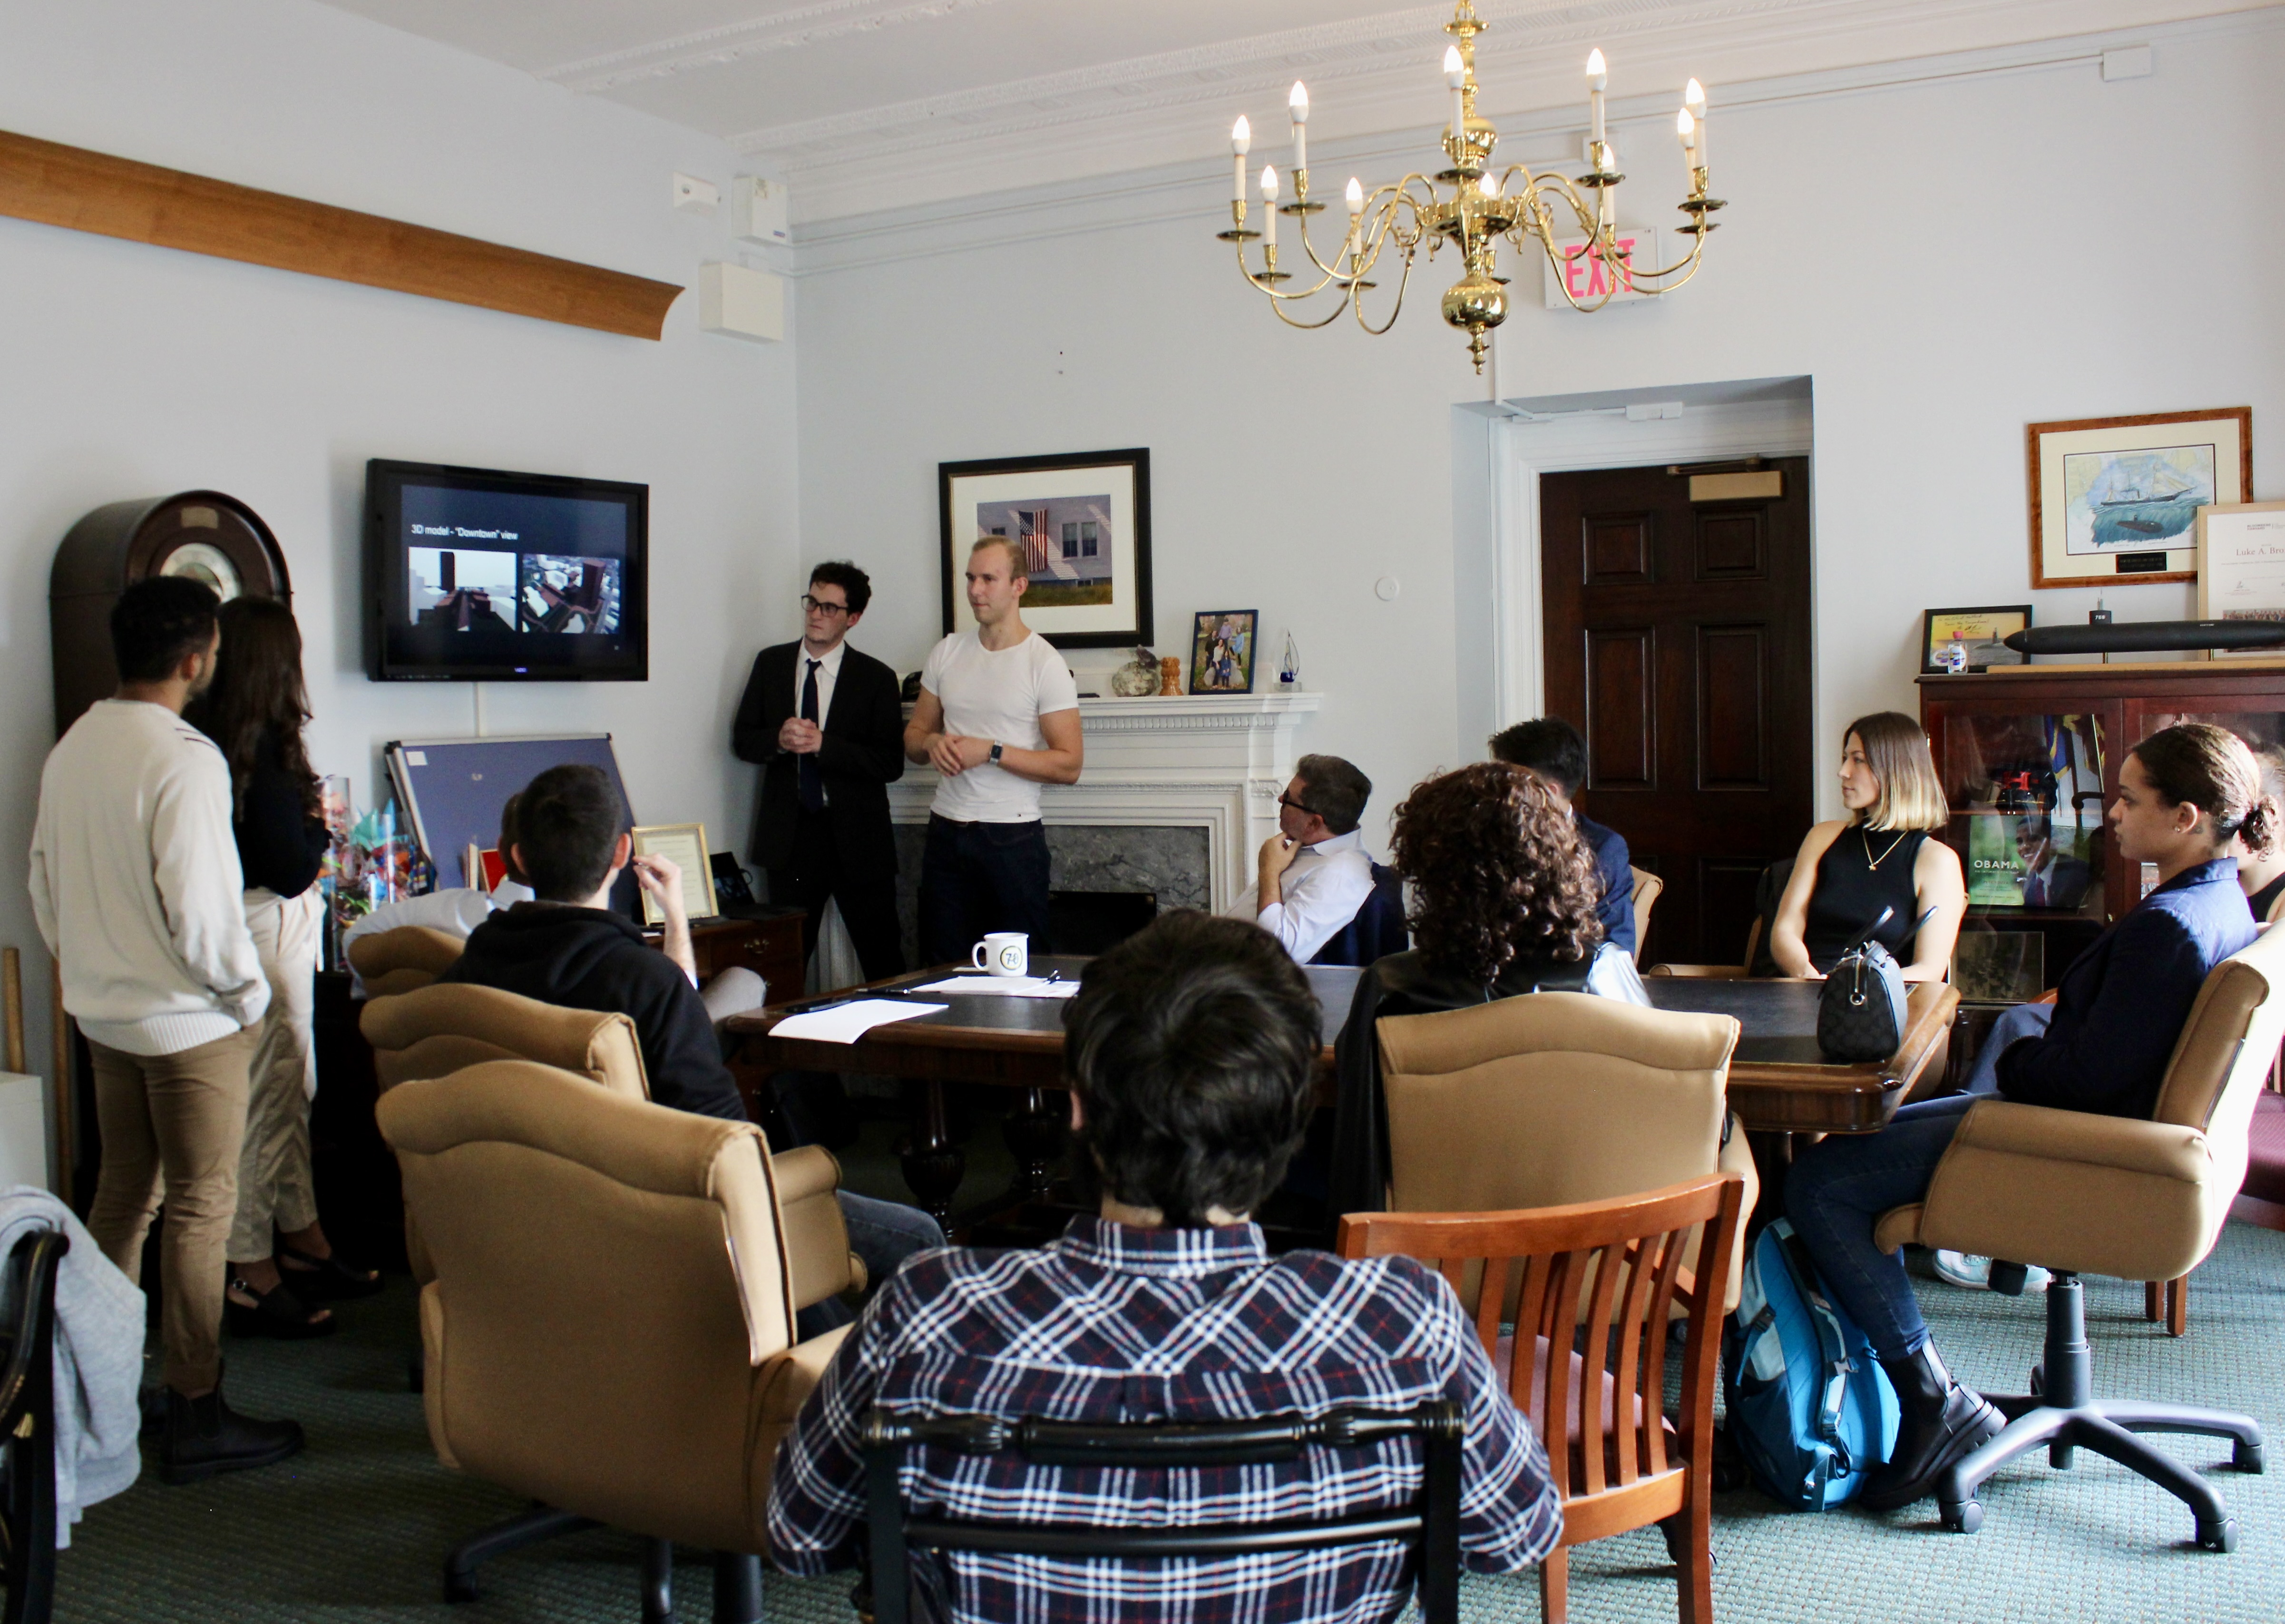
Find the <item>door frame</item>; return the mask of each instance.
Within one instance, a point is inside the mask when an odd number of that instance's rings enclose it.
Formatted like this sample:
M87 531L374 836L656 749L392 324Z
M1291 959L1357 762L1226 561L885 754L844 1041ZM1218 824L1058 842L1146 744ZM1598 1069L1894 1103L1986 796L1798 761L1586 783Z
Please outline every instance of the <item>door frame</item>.
M1813 474L1811 402L1806 394L1778 399L1686 406L1680 418L1632 421L1621 407L1543 413L1530 412L1526 403L1505 403L1491 427L1492 542L1490 556L1495 731L1543 713L1545 688L1540 482L1542 474L1716 460L1754 453L1810 457ZM1810 653L1812 674L1817 671L1817 589L1815 510L1810 510ZM1821 695L1812 692L1812 726L1822 730Z

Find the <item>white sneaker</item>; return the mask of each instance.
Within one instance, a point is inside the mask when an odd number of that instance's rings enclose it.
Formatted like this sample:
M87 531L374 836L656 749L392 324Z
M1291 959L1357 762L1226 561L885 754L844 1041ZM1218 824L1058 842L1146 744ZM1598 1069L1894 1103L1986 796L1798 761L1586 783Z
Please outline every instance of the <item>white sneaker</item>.
M1991 1260L1989 1257L1939 1249L1934 1251L1934 1271L1939 1278L1954 1285L1967 1289L1989 1289ZM2040 1266L2030 1265L2026 1267L2026 1291L2044 1290L2051 1280L2050 1272Z

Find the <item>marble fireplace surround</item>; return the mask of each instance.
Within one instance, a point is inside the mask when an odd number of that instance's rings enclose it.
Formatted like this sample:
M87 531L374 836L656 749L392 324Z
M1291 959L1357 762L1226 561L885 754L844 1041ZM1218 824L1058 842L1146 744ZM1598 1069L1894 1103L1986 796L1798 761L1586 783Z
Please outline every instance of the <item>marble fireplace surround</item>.
M1163 906L1203 905L1217 912L1229 907L1252 884L1252 853L1276 826L1277 800L1300 754L1298 734L1323 701L1317 692L1272 692L1254 694L1080 699L1086 762L1079 784L1042 787L1041 805L1064 890L1158 890ZM924 826L938 778L930 767L908 766L903 778L888 787L892 819L899 825ZM1203 876L1181 875L1197 839L1121 836L1112 831L1198 831L1205 843ZM899 829L900 890L917 883L918 831Z

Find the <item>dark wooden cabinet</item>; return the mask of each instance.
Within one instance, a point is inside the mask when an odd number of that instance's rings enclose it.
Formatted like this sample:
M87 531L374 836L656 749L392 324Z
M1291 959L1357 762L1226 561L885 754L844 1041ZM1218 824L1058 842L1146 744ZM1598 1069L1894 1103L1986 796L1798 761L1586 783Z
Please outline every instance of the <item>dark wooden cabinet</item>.
M721 970L734 965L753 969L766 984L768 1002L777 1004L799 997L804 988L806 958L802 943L805 911L797 907L756 906L751 917L726 918L693 923L693 952L702 985Z
M2105 818L2126 749L2154 733L2183 721L2209 721L2235 732L2258 751L2285 750L2285 661L2214 661L2006 667L1986 672L1920 677L1921 717L1952 813L1946 833L1967 875L1970 905L1957 969L1964 1000L1998 1002L2053 986L2078 952L2146 892L2155 877L2118 860Z

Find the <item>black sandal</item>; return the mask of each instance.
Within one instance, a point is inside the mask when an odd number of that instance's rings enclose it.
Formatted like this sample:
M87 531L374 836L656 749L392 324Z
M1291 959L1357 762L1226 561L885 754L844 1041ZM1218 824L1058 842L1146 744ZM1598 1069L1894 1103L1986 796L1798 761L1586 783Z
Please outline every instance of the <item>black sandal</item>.
M282 1275L295 1285L297 1291L311 1300L342 1300L372 1296L385 1289L380 1271L357 1269L344 1263L337 1252L320 1259L283 1243L279 1249Z
M339 1324L330 1314L319 1320L284 1283L266 1292L256 1291L244 1278L233 1276L229 1283L229 1290L255 1298L250 1306L225 1297L225 1325L233 1337L264 1337L289 1340L312 1339L334 1334Z

